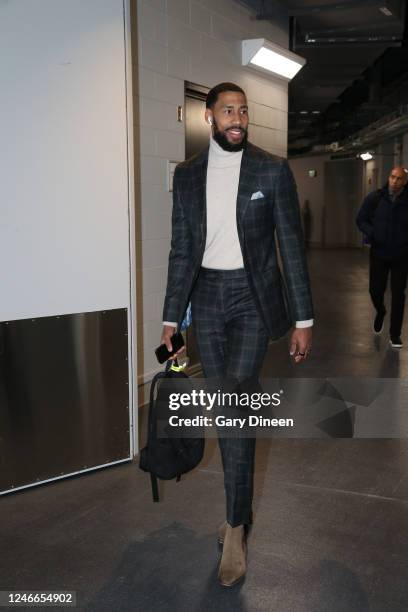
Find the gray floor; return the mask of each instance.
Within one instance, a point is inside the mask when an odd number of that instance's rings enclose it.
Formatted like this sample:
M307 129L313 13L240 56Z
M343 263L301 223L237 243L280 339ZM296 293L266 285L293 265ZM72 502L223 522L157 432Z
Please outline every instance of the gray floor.
M213 440L208 443L203 464L179 483L169 482L162 485L163 502L152 504L148 479L135 464L126 464L3 497L0 501L0 590L77 590L80 609L96 611L190 611L219 610L296 612L301 611L399 611L408 610L408 443L404 440L263 440L257 442L255 521L249 541L248 572L244 583L229 590L218 586L216 578L219 555L216 544L216 528L224 518L222 475L218 451ZM372 313L367 294L367 253L356 251L313 251L309 253L316 309L316 324L313 353L309 363L294 368L287 356L287 340L271 345L263 372L265 376L371 376L408 378L408 346L400 352L389 349L386 334L375 342L371 332Z

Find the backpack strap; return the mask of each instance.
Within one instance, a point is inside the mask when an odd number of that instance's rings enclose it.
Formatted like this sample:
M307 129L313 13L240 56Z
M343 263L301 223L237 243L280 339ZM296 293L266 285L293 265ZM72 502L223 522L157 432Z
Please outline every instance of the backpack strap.
M148 423L148 431L153 432L156 428L155 416L154 405L154 395L158 379L165 377L165 372L160 372L155 375L151 383L150 392L150 397ZM151 485L153 502L159 502L158 481L156 476L151 472L149 472L150 474ZM167 372L167 366L166 369Z
M165 377L165 372L160 372L156 374L151 382L149 401L148 429L149 433L154 431L156 427L154 411L154 396L158 380Z
M150 472L151 485L152 491L153 502L159 502L158 483L157 478L154 474Z
M169 369L169 371L174 372L181 372L186 369L187 362L181 365L179 365L177 359L175 359L173 363Z

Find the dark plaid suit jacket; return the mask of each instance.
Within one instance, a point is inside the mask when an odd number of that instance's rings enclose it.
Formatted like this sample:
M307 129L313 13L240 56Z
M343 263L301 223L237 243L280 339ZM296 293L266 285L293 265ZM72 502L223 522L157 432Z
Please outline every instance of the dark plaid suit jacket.
M296 320L305 320L313 318L313 310L296 187L288 162L248 143L242 157L237 200L237 229L249 284L259 312L271 337L276 339L284 335ZM172 238L169 260L167 287L163 315L163 320L181 323L200 269L206 241L206 178L208 159L208 146L204 151L177 166L174 177L173 191ZM278 240L285 281L283 281L277 257L276 235ZM264 197L252 200L250 196L259 190Z

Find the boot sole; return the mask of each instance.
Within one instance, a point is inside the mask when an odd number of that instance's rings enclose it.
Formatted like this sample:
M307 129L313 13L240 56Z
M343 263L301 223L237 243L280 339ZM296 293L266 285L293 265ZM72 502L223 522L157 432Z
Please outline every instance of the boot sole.
M219 580L219 583L221 587L227 588L232 587L243 581L243 578L244 580L246 574L244 572L244 574L231 583L224 583Z

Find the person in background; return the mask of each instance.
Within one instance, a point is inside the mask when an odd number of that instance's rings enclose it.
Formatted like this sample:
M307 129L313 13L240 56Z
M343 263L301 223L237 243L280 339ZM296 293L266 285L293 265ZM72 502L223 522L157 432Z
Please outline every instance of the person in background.
M391 276L391 292L390 343L393 348L400 349L403 345L401 334L403 322L405 301L405 294L408 272L408 203L407 170L399 165L391 170L387 184L381 189L370 193L365 199L360 209L356 219L357 226L365 236L370 246L369 281L369 290L372 302L376 311L373 326L374 334L382 334L386 312L384 297L389 275Z

